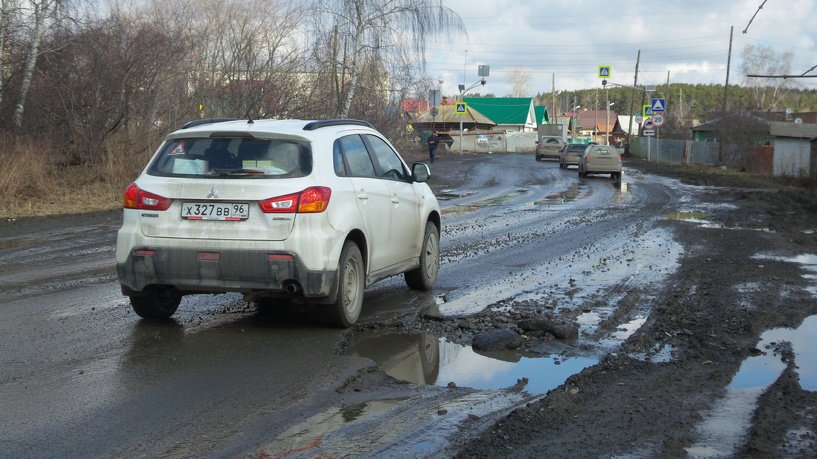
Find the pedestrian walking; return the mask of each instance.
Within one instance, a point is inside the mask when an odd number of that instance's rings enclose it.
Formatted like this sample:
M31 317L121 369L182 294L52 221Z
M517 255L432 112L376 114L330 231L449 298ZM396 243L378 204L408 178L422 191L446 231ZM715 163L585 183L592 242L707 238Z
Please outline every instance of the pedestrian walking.
M437 131L433 131L433 132L428 138L428 147L430 162L433 163L435 157L436 149L440 141Z

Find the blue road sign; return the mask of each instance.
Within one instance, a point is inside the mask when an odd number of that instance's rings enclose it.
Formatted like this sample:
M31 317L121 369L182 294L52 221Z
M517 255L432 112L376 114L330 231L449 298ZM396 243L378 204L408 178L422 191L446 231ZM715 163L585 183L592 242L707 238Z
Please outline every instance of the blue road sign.
M660 113L665 111L666 103L664 98L653 98L651 102L652 110L653 113Z

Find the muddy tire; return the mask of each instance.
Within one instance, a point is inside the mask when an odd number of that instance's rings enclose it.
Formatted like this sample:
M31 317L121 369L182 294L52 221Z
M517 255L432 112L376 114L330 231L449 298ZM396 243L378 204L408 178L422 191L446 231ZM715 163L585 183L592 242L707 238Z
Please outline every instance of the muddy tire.
M431 289L436 279L439 269L440 258L439 257L439 232L436 226L431 222L427 222L420 253L420 263L418 267L404 274L405 281L409 288L416 290L426 291Z
M354 324L359 317L362 307L365 285L365 267L361 253L358 247L354 242L346 241L341 252L338 269L338 289L336 303L326 306L326 319L330 325L341 328L347 328Z
M162 289L155 287L149 287L139 295L134 295L129 297L132 308L136 314L145 319L156 320L168 319L174 314L178 307L182 297L178 292L173 289Z

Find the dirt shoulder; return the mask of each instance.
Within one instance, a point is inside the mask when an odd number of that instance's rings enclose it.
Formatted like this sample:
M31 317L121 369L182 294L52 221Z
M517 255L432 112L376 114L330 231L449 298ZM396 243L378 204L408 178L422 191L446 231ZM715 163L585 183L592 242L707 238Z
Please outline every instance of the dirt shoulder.
M680 456L701 437L697 428L710 408L725 395L726 388L746 358L754 353L762 331L778 327L797 327L806 316L817 314L817 301L803 289L807 285L800 265L779 261L754 259L753 254L770 253L791 256L804 253L817 253L817 198L812 191L733 177L713 176L701 171L630 163L641 171L677 177L688 183L715 185L704 197L708 203L726 208L710 215L719 228L707 228L686 222L667 222L686 249L679 268L658 293L659 300L646 323L615 353L573 377L538 401L518 409L475 438L460 445L459 457L532 456L547 455L568 457L629 454L655 456ZM817 431L815 398L799 389L789 370L760 398L746 448L743 454L782 456L793 452L786 449L788 431ZM673 359L664 363L632 358L658 346L671 347ZM761 423L760 416L775 420Z

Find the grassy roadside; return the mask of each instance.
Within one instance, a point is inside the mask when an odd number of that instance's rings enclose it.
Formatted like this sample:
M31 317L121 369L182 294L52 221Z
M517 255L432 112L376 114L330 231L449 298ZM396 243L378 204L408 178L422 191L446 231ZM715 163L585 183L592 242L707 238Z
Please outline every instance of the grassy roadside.
M85 213L120 207L123 189L137 177L149 157L147 153L128 154L121 148L111 146L92 159L80 162L71 160L59 150L46 141L34 139L23 140L15 139L1 139L0 143L1 159L4 165L0 173L0 218L7 219L42 216Z

